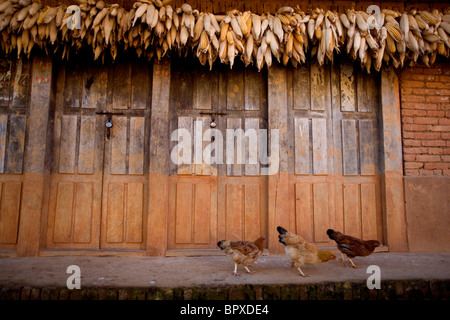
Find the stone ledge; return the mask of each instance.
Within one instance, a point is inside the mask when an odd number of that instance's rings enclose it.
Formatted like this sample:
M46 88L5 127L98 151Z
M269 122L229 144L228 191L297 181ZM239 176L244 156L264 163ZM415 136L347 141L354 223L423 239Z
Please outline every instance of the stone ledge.
M350 281L340 282L327 282L311 284L245 285L215 286L183 287L170 288L156 287L145 288L141 287L118 288L90 287L77 290L70 290L64 287L60 288L52 287L37 288L27 287L4 287L0 289L0 300L448 300L450 296L450 280L422 280L389 280L383 281L379 290L366 288L366 282L354 282Z

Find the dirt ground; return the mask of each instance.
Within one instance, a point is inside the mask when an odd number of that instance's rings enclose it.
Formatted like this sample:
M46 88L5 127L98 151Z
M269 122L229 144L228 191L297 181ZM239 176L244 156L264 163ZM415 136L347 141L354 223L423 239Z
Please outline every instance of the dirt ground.
M305 266L301 269L310 277L303 278L295 269L291 269L288 259L285 255L265 255L248 267L253 273L247 274L242 265L238 267L239 276L232 275L234 264L225 255L189 257L97 257L75 256L25 258L8 257L0 259L0 287L28 286L33 287L65 287L67 279L71 274L66 272L69 265L76 265L80 267L81 279L81 287L170 287L213 286L247 284L296 284L361 280L366 280L371 274L366 272L369 265L378 265L381 272L381 281L386 280L421 279L427 280L438 279L450 279L450 254L428 254L379 252L364 258L358 257L353 260L360 268L356 269L344 267L340 261L330 261L321 265Z

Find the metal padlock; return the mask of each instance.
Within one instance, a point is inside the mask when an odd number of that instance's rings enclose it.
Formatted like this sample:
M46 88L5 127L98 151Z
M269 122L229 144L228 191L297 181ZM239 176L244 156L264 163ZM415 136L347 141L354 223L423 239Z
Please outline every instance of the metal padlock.
M108 118L107 123L106 121L105 125L107 129L106 130L106 134L108 140L110 136L110 129L113 125L111 118Z

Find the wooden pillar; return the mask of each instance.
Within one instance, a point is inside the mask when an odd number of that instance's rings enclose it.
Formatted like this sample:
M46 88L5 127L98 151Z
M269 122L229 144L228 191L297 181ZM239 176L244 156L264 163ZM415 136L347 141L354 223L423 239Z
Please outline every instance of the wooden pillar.
M383 144L384 171L382 175L383 186L382 193L384 208L387 243L390 251L408 251L404 199L403 173L402 162L401 117L399 83L397 75L392 68L383 68L381 76L381 92L382 114L383 130L382 134Z
M168 207L168 184L170 152L169 147L169 104L170 82L170 60L166 59L162 61L154 60L153 71L152 99L151 126L150 153L149 187L149 201L147 247L147 255L165 255L167 239L166 231Z
M39 256L39 243L43 193L44 195L44 179L45 155L47 144L47 133L51 93L52 69L52 61L50 57L46 56L37 56L33 59L31 77L31 91L30 106L28 122L28 131L26 139L26 143L24 169L24 176L21 205L18 240L17 251L17 256Z
M292 229L289 224L290 220L289 189L288 158L288 122L287 97L286 68L274 63L268 71L268 117L269 137L272 137L272 130L279 129L279 161L278 172L269 176L269 188L268 192L269 202L268 204L269 208L268 212L269 216L268 231L269 237L268 248L271 253L280 253L284 252L283 246L279 244L278 237L277 226L281 225L288 230ZM269 139L269 148L272 142ZM272 150L270 150L272 156Z

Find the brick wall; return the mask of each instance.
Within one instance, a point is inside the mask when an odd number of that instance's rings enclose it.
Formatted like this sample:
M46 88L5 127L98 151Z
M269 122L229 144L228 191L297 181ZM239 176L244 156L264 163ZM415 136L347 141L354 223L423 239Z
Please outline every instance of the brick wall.
M404 176L428 176L433 175L450 176L450 63L440 63L429 67L419 67L405 68L399 73L401 102L404 172Z

